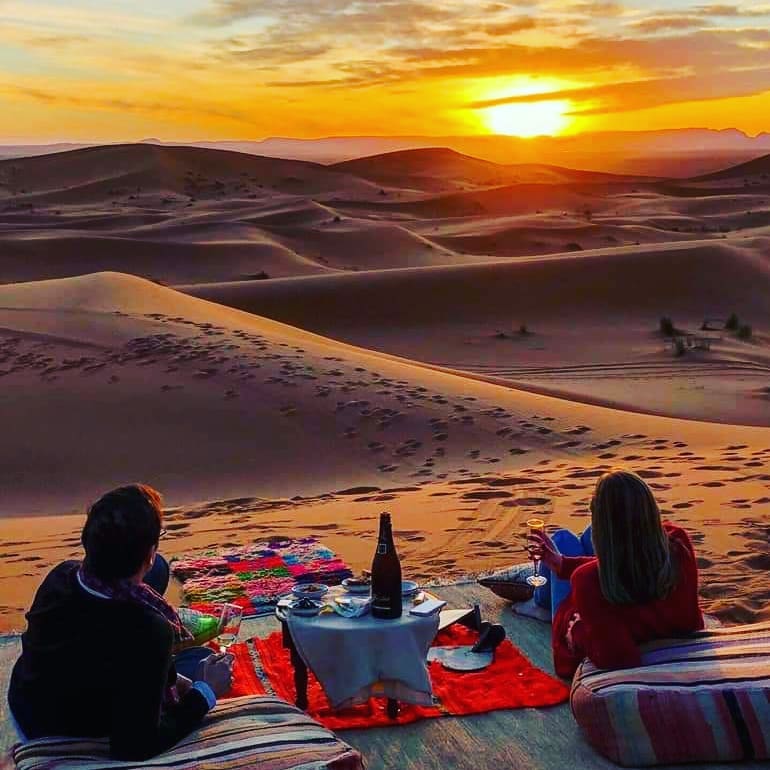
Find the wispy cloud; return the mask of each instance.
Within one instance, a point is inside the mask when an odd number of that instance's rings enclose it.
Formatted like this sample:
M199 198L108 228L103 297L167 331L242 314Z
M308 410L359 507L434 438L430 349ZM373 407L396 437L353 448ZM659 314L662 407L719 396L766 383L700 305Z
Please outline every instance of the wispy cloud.
M361 0L195 0L164 3L136 0L131 6L74 0L64 5L54 1L0 0L0 20L6 50L0 50L0 82L6 83L2 99L29 105L25 114L38 116L42 125L60 119L87 120L86 111L141 116L151 134L153 115L178 125L240 127L234 130L274 132L270 120L305 131L310 127L352 125L352 115L363 125L387 120L440 121L478 122L477 112L499 104L565 99L575 115L600 117L621 112L766 92L770 82L762 61L770 47L770 4L676 0L655 4L648 0ZM549 82L536 93L522 98L517 81Z

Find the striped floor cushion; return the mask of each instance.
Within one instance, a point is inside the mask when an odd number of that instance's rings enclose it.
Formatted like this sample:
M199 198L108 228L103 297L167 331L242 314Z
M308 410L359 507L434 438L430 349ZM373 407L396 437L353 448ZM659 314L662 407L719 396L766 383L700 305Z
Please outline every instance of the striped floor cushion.
M18 770L116 770L122 768L172 768L176 770L231 770L364 770L364 764L359 753L302 712L280 699L260 696L234 699L219 704L206 719L201 728L161 755L141 763L110 760L107 739L51 738L37 739L16 747L12 755Z
M571 697L572 711L587 739L598 752L617 763L626 766L643 766L701 761L712 762L770 758L770 622L702 631L690 638L655 642L644 646L643 667L616 671L599 670L586 660L574 677Z

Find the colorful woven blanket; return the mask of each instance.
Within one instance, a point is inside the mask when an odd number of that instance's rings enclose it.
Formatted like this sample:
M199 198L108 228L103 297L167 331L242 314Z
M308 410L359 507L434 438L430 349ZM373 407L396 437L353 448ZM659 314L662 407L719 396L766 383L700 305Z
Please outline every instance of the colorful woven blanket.
M216 605L226 602L237 604L243 608L245 618L272 613L278 599L288 593L297 582L304 583L318 582L334 586L353 574L348 566L329 549L312 537L288 540L264 542L236 548L209 550L174 559L171 563L173 574L181 581L185 600L195 609L216 614Z

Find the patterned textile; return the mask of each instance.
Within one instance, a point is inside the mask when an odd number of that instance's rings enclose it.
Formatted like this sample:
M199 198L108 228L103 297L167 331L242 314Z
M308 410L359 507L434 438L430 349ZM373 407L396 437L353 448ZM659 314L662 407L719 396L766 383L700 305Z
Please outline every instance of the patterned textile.
M201 727L168 751L154 758L140 763L110 760L107 739L53 738L37 739L16 747L12 755L18 770L115 770L122 768L172 768L179 770L217 769L262 770L364 770L364 763L359 753L302 712L283 701L270 697L251 697L231 700L220 704L209 714Z
M580 666L573 681L571 700L572 711L588 740L599 753L622 765L639 766L705 761L717 762L748 759L770 759L770 622L701 631L688 638L653 642L643 647L643 667L614 671L600 671L587 661Z
M566 701L570 692L566 685L533 665L508 639L496 648L494 662L486 669L476 672L451 672L436 661L428 664L433 691L437 701L437 706L424 706L402 703L396 723L404 724L428 718L474 714L503 709L550 707ZM283 647L281 632L275 632L263 639L251 639L228 648L235 657L233 693L241 694L265 691L291 701L295 699L293 669L288 650ZM340 710L333 710L317 678L310 671L308 685L308 711L320 723L333 730L394 725L386 711L386 701L382 698L372 698L364 704ZM433 644L450 646L474 644L479 634L458 624L439 632Z
M479 577L478 583L489 589L494 593L504 599L513 602L525 602L532 598L535 589L526 582L528 577L535 573L531 561L523 564L519 564Z
M171 560L172 573L181 581L185 599L195 609L216 614L215 604L228 602L240 605L244 610L244 618L272 613L279 598L290 592L295 583L319 582L334 586L353 574L348 566L329 549L311 537L299 539L258 543L237 548L210 550Z
M182 623L176 610L159 594L151 587L145 583L136 583L128 579L119 580L112 582L104 581L89 572L84 565L79 568L77 577L82 587L101 594L111 599L145 605L165 618L173 630L176 642L179 643L192 640L193 636Z

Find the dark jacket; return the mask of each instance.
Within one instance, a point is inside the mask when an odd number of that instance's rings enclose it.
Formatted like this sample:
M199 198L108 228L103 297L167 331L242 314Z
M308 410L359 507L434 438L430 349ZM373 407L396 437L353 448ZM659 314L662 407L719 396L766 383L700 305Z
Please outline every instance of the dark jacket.
M44 580L27 615L28 628L22 636L22 653L13 669L8 698L13 715L28 738L56 735L91 737L109 737L112 756L120 759L143 760L166 750L197 727L208 710L206 698L194 689L187 693L176 706L162 710L164 691L176 678L172 657L173 632L168 622L156 611L139 604L96 597L84 590L77 579L80 562L68 561L54 568Z

